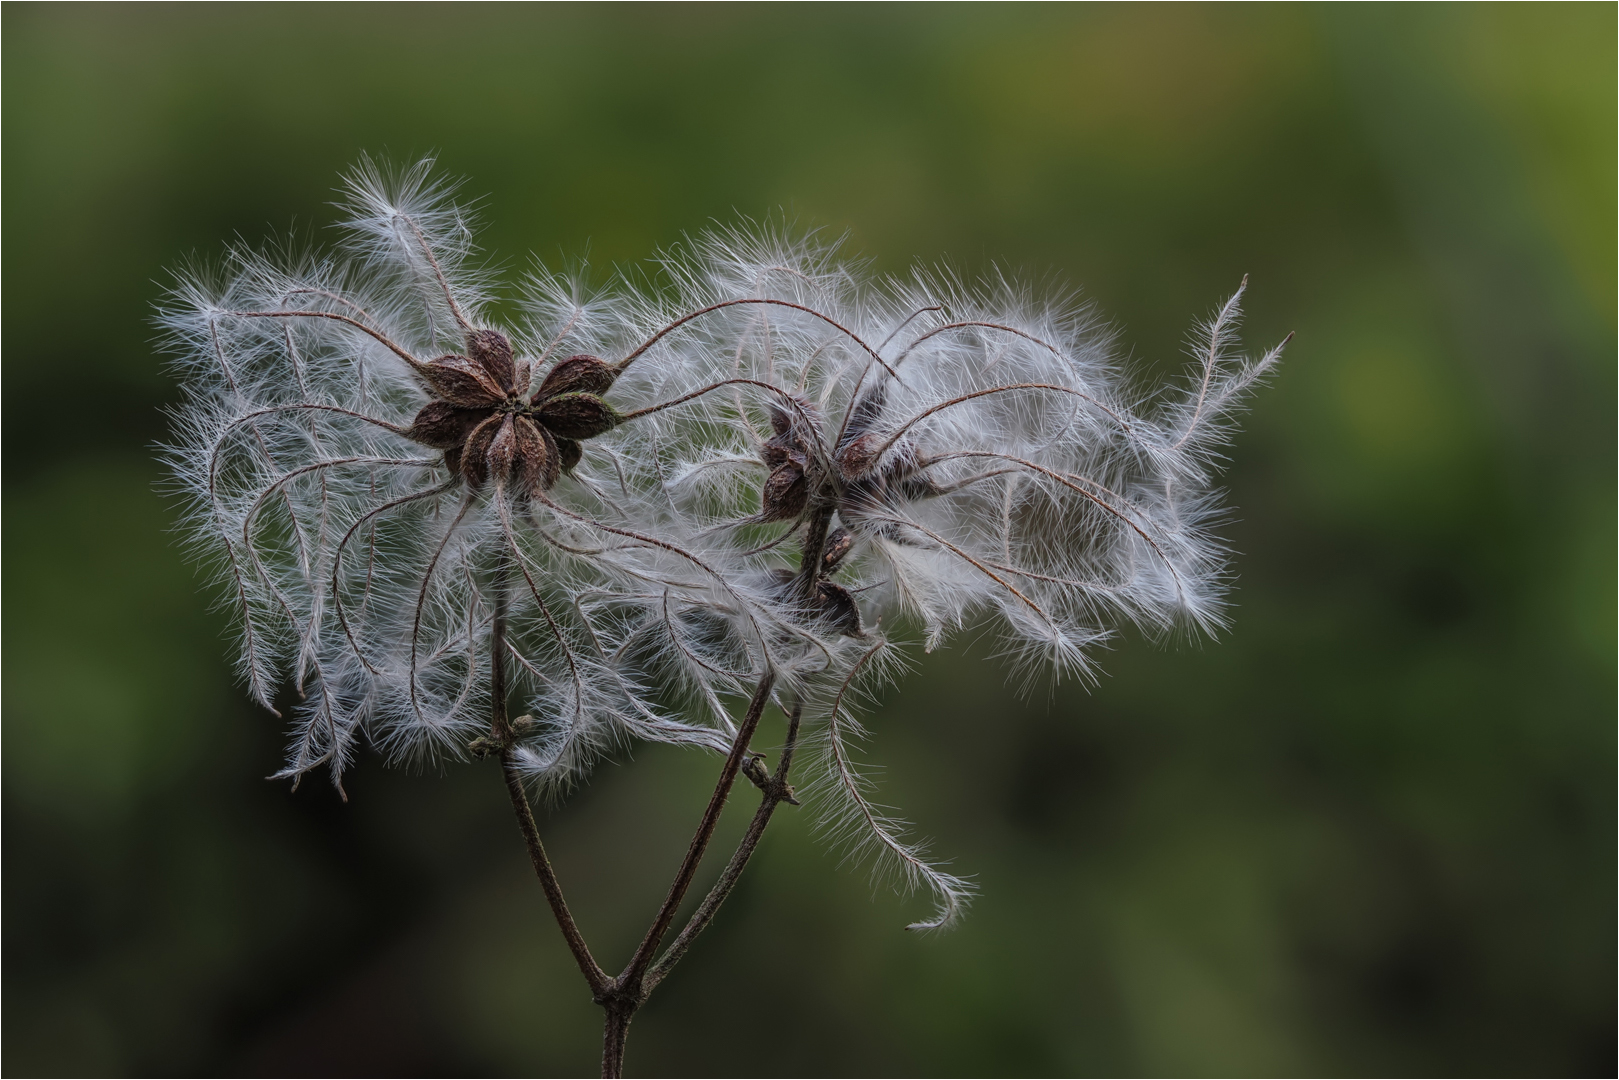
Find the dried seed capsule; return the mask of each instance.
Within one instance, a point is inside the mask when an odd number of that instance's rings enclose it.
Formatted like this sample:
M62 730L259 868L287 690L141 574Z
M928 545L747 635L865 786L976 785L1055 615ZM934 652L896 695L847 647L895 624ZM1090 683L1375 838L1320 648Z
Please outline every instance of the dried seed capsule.
M616 378L616 372L606 363L597 357L585 354L577 354L558 362L546 376L532 400L535 405L547 398L561 394L579 392L601 395L611 387Z
M822 572L828 574L835 572L851 549L853 544L853 536L847 529L840 526L830 533L825 544Z
M506 414L487 450L488 470L514 494L530 497L538 495L554 484L560 473L559 455L550 434L527 417Z
M458 408L442 401L430 402L418 412L406 434L414 441L433 448L447 450L460 447L474 428L488 415L487 410Z
M860 478L876 464L882 449L882 443L875 434L866 434L845 444L839 453L838 460L840 470L846 479Z
M808 485L803 470L790 463L776 468L767 479L762 492L763 513L760 518L765 522L795 519L802 513L808 501Z
M763 459L768 467L773 470L787 464L791 455L791 446L784 436L779 435L763 443L762 452Z
M432 361L419 370L437 397L455 406L466 408L491 408L505 397L505 391L490 375L482 365L469 358L455 355L446 355Z
M516 482L523 493L534 496L554 486L562 471L562 457L556 441L549 431L525 417L518 417L515 422L518 438L518 454Z
M599 397L592 393L572 392L558 395L542 400L534 410L541 423L559 437L580 440L588 439L611 431L620 421L620 415Z
M464 477L472 488L476 489L482 486L488 476L488 451L503 421L511 415L492 414L477 427L468 438L461 456L461 464Z
M513 477L519 457L519 438L512 414L508 413L502 417L496 432L487 449L487 461L490 472L500 481L508 481Z
M558 450L561 472L571 474L582 458L582 448L576 440L557 437L554 441Z
M472 331L467 336L467 346L472 359L482 366L503 391L509 392L515 389L516 367L510 342L504 335L496 331L484 329Z
M823 580L817 583L818 617L848 636L863 638L864 634L858 605L848 590L836 584Z

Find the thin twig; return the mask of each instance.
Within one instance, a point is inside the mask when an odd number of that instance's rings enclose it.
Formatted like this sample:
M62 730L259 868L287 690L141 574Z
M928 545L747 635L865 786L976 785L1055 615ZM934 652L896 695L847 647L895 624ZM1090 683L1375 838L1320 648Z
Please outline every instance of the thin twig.
M503 557L497 575L491 650L491 738L500 748L500 761L508 793L535 872L565 940L593 993L599 994L610 985L611 979L595 961L572 916L542 843L512 750L513 735L507 715L505 667L505 632L510 571L509 559Z
M803 701L795 701L789 715L788 733L777 768L762 793L761 802L741 841L719 878L684 927L655 964L648 970L643 983L643 993L648 993L662 981L683 957L695 939L712 921L718 910L734 888L757 846L776 808L784 801L792 801L792 790L787 781L796 747L803 709Z
M694 938L706 927L739 878L778 803L792 798L786 780L796 742L803 705L796 702L790 716L788 741L776 774L767 785L765 803L757 810L742 843L715 884L654 971L651 964L701 862L774 687L776 673L768 669L761 678L733 742L711 798L663 904L625 970L595 997L605 1010L602 1076L621 1077L629 1023L652 989L684 955ZM813 595L834 509L826 504L812 515L802 553L797 587L806 595Z
M539 836L531 808L510 748L501 751L501 762L508 792L536 874L561 931L581 971L594 994L601 995L613 981L594 959L572 916Z
M777 804L792 797L786 780L792 762L803 707L802 700L796 702L790 714L788 737L778 768L764 793L764 798L740 845L716 883L651 974L643 963L638 971L636 963L645 951L648 960L658 945L650 931L631 966L619 977L622 985L636 989L641 1000L662 980L688 949L693 939L706 927L735 884L764 831ZM796 584L801 595L813 596L832 516L832 509L824 506L812 516L801 555L800 575ZM737 735L720 782L727 790L745 752L769 692L766 675ZM671 918L679 902L673 889L661 915ZM692 870L702 855L695 837L688 855ZM717 786L715 795L723 806L722 790ZM716 804L711 799L710 808L717 820ZM711 836L712 824L705 816L705 823Z
M774 671L767 671L760 679L747 711L740 726L707 807L661 908L629 963L616 981L619 987L629 990L635 998L642 998L641 981L688 888L707 847L763 712L769 702L775 679Z

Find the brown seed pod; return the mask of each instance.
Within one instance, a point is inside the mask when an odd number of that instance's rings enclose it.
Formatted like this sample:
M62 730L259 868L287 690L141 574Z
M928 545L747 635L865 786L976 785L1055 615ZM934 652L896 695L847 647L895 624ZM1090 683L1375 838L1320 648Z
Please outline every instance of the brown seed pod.
M554 441L558 451L561 472L570 473L578 464L582 458L582 448L579 442L571 439L557 438Z
M483 365L469 358L456 355L446 355L431 361L420 370L435 395L450 404L465 408L487 408L496 404L505 397L505 390L490 375Z
M794 519L802 513L808 501L808 485L803 469L789 462L772 471L763 488L762 497L763 508L760 520L767 522Z
M848 636L863 637L864 633L859 608L851 593L843 587L831 582L823 580L817 583L818 617Z
M594 393L571 392L557 395L541 400L534 410L541 423L559 437L580 440L596 437L613 429L620 422L620 414Z
M492 475L501 480L509 480L514 474L520 455L516 419L513 415L508 413L503 416L494 437L490 443L487 452L488 467Z
M504 421L509 419L510 414L490 414L471 434L465 443L461 458L462 473L471 488L477 489L482 486L488 476L488 456L490 447Z
M510 342L504 335L496 331L484 329L468 332L466 341L471 358L482 366L503 391L509 392L515 389L516 367Z
M814 595L803 607L808 616L849 636L865 637L859 607L851 593L842 587L823 578L816 581ZM769 588L777 600L797 605L802 600L796 593L800 578L794 570L778 568L769 572Z
M882 448L881 440L875 434L866 434L847 442L838 454L839 468L845 479L855 479L861 477L875 465Z
M514 492L532 497L546 490L554 484L560 473L560 458L550 434L526 417L509 413L504 415L486 452L488 474Z
M417 414L406 435L414 441L436 449L459 449L472 431L488 414L487 410L458 408L442 401L433 401L424 406Z
M763 443L762 453L766 466L773 470L787 464L793 455L792 449L783 437L777 436Z
M532 400L536 405L547 398L561 394L579 392L599 395L606 392L616 379L616 372L606 363L597 357L585 354L577 354L558 362L546 376Z
M515 419L518 453L513 481L519 490L534 497L555 485L562 471L561 453L551 433L525 416Z
M853 536L848 529L839 526L830 533L825 544L822 565L822 573L827 574L834 573L853 547Z

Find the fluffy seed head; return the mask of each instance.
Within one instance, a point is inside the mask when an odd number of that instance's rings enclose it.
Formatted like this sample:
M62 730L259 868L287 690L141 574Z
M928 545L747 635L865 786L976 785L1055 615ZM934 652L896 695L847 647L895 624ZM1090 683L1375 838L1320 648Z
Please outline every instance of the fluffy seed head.
M813 786L827 831L938 898L937 927L963 909L969 884L931 865L875 805L853 762L856 699L897 674L904 628L915 627L927 649L971 624L996 628L1005 653L1024 666L1087 674L1087 652L1123 621L1159 632L1220 626L1226 552L1213 534L1217 456L1244 394L1278 361L1280 347L1252 362L1233 351L1241 287L1200 330L1187 383L1150 395L1128 385L1085 308L1037 297L1002 276L973 287L944 272L878 279L815 237L749 226L709 233L662 257L651 285L628 276L603 291L542 271L525 283L524 321L507 326L485 315L487 281L473 264L469 219L425 163L393 175L365 162L349 179L349 239L341 254L296 256L232 249L219 272L183 275L161 312L187 392L170 452L196 539L238 618L245 681L266 708L294 701L288 776L324 766L336 779L362 739L392 758L457 757L490 725L490 679L497 661L531 723L511 751L536 784L561 787L612 746L643 738L726 750L735 731L731 706L770 672L783 708L801 708L821 771Z

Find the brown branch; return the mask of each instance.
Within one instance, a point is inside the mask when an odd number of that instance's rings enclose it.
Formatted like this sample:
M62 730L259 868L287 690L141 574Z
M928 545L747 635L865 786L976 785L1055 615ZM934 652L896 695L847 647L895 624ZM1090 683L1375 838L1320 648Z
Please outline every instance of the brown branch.
M762 787L763 798L742 840L721 875L675 940L654 968L649 969L638 987L639 997L643 1000L683 956L696 936L705 929L736 884L779 803L792 800L792 792L787 780L794 756L803 707L803 700L797 700L790 713L787 739L776 771ZM800 574L796 583L801 595L813 596L832 516L832 508L822 507L811 518L801 556ZM739 731L731 753L740 765L737 749L745 750L752 731ZM620 980L632 988L636 983L626 978L631 973L628 968ZM749 715L756 726L758 711L750 707ZM761 700L756 694L755 705Z
M501 762L508 792L536 874L561 931L581 971L594 994L599 995L606 991L612 980L596 962L573 918L539 836L531 808L510 748L501 752Z
M648 970L643 983L643 993L650 993L683 957L695 939L712 921L718 910L735 886L755 850L777 807L783 802L797 802L787 781L796 747L804 703L796 701L791 709L787 737L777 768L762 788L762 799L747 830L721 875L687 923L657 962Z
M622 1077L624 1052L628 1028L635 1011L635 1006L607 1004L605 1010L604 1034L601 1076L605 1078Z
M765 785L765 799L715 887L711 889L655 970L651 963L686 894L709 845L728 796L748 754L749 747L775 685L775 672L768 669L760 680L736 734L710 800L662 906L623 972L596 991L595 999L605 1010L602 1077L622 1077L624 1051L629 1024L651 990L686 952L694 938L706 927L737 881L778 803L792 799L786 780L796 743L802 706L796 703L790 716L788 740L775 776ZM811 518L802 553L798 588L812 596L835 508L828 505L819 507Z
M615 981L616 988L628 993L637 1006L644 997L642 979L687 890L704 855L759 721L769 701L775 681L774 671L768 671L761 678L740 726L707 807L664 901L647 933L627 966Z
M611 979L595 961L572 916L542 843L512 750L513 734L507 714L505 666L505 635L510 569L509 561L503 557L497 576L491 650L491 740L500 747L500 761L508 793L535 872L561 932L593 994L600 994L610 985Z

